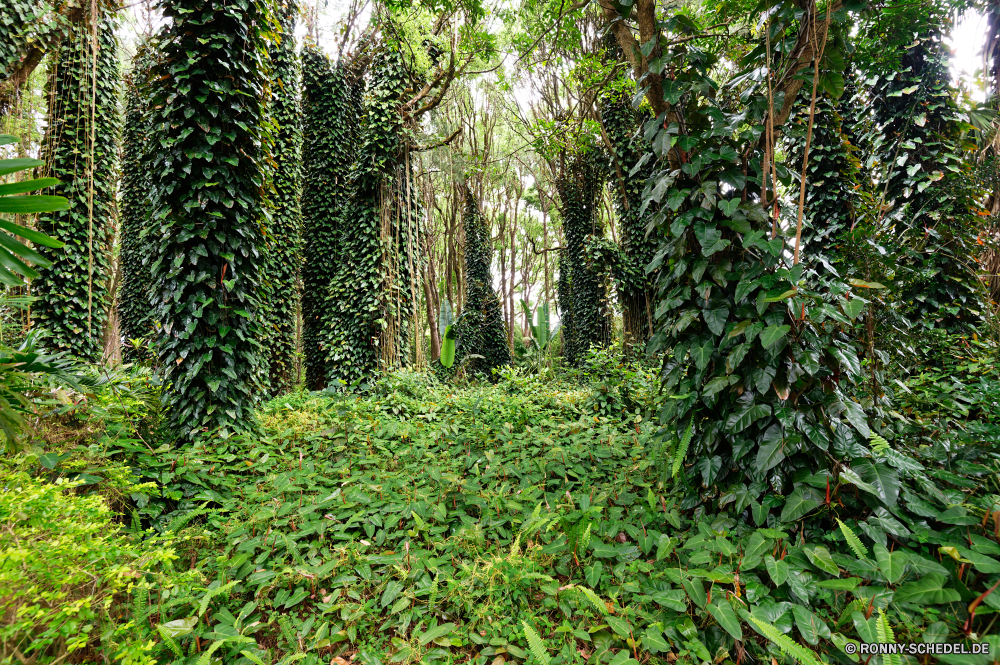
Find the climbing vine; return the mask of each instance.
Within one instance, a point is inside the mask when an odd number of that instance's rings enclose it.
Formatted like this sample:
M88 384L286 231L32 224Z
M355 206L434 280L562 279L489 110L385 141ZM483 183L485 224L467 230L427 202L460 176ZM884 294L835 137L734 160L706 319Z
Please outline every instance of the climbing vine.
M120 225L120 246L119 261L121 273L117 304L120 331L124 341L122 352L124 360L134 360L145 357L143 352L133 346L132 339L152 340L155 332L150 316L149 297L150 276L149 267L152 257L150 250L152 239L148 236L150 175L143 165L149 148L148 139L150 131L142 85L151 65L151 53L143 47L134 61L134 68L126 80L125 95L119 215Z
M637 132L642 123L643 115L632 108L630 92L623 90L610 92L602 102L602 121L612 147L608 185L613 197L621 239L619 248L605 246L605 250L612 250L613 260L608 256L603 259L611 265L623 316L624 343L627 350L643 350L652 332L652 312L655 295L653 290L654 276L645 272L655 253L656 237L647 235L647 225L652 211L641 214L643 186L652 169L641 161L645 151ZM588 248L588 258L598 263L601 259L597 256L601 241L595 238Z
M271 117L276 126L271 173L273 190L272 219L267 238L267 269L262 278L269 297L264 333L266 360L269 371L269 387L271 395L277 395L292 389L294 382L294 358L296 350L296 321L300 297L298 285L300 266L301 209L300 205L302 142L301 114L298 101L300 68L295 49L294 30L298 6L294 0L289 0L280 9L281 39L273 57L273 94L270 110Z
M465 365L468 372L480 372L492 378L492 370L511 364L511 356L501 302L493 286L492 272L493 254L492 239L484 218L471 191L466 188L463 221L465 236L466 300L459 326L459 341L462 355L477 354L482 359L472 359Z
M570 313L572 324L563 328L564 354L570 365L581 361L592 346L605 347L610 344L611 320L605 283L601 269L587 261L586 246L588 236L603 238L602 220L597 213L597 201L603 182L603 167L596 152L588 152L568 157L555 184L559 194L565 241L565 249L559 263L560 283L558 290L561 317L566 321L566 312Z
M405 350L412 307L410 291L408 250L420 246L412 239L411 217L416 214L412 199L408 206L406 179L412 176L404 159L400 99L406 86L404 65L396 47L389 44L373 59L376 63L368 78L362 106L362 123L350 183L351 203L339 228L338 252L351 260L337 262L329 283L324 306L331 318L323 330L323 347L328 379L349 384L405 361Z
M186 441L216 429L221 437L253 426L253 409L262 387L260 274L264 249L261 228L265 222L261 196L264 185L264 152L269 138L263 129L265 97L268 93L267 40L271 38L272 20L264 0L231 3L220 0L166 0L161 6L169 23L161 39L159 60L152 74L151 122L158 147L147 166L158 174L151 184L152 235L159 240L151 266L153 318L161 324L157 347L159 364L164 370L167 426L172 436Z
M325 387L330 373L323 345L326 330L335 324L336 311L329 307L326 301L331 282L345 264L356 260L341 246L345 227L350 227L354 186L351 174L359 142L361 106L361 81L347 63L339 63L334 67L315 45L307 44L302 51L304 144L303 148L302 241L304 263L301 270L303 289L302 297L303 341L307 385L315 389ZM350 262L340 259L351 256Z
M36 323L51 334L51 345L92 361L100 360L103 352L103 339L109 312L109 265L115 213L115 182L118 159L117 143L120 130L118 99L120 76L117 58L116 21L112 16L90 17L97 24L77 31L62 44L50 84L51 107L45 142L46 171L60 180L53 193L67 197L71 205L65 211L39 216L38 230L67 244L57 250L40 247L39 252L53 263L51 267L39 269L40 276L33 286L39 299L32 312Z

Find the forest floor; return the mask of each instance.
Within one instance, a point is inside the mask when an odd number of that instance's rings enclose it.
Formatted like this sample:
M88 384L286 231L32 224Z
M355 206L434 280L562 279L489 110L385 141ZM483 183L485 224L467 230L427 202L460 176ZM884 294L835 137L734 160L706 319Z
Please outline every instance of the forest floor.
M72 500L92 498L117 510L90 518L89 555L39 547L33 554L34 575L95 561L123 582L104 598L112 609L103 619L95 613L94 636L70 663L104 658L127 663L402 663L425 662L650 663L739 663L752 657L815 663L815 650L831 661L857 662L842 649L850 642L877 641L887 627L898 641L942 640L959 630L958 617L982 578L965 568L956 571L965 591L943 583L957 568L933 549L894 554L850 541L856 531L818 521L783 523L766 509L781 507L781 496L764 504L720 500L713 515L696 506L697 469L676 466L649 415L655 389L652 374L635 371L608 383L558 383L511 371L496 384L454 386L408 371L380 380L366 395L296 393L271 401L260 411L260 432L192 448L150 447L130 431L128 414L142 410L135 399L104 400L101 409L48 426L47 437L63 433L62 451L7 460L0 482L9 486L59 475L87 483ZM952 544L983 573L1000 571L1000 547L984 527ZM65 507L49 523L40 518L37 539L74 536ZM981 520L959 508L941 519L968 526ZM992 663L986 656L951 656L941 663ZM0 493L0 524L15 512ZM977 615L987 617L1000 608L987 598ZM993 634L981 637L999 654L1000 643Z

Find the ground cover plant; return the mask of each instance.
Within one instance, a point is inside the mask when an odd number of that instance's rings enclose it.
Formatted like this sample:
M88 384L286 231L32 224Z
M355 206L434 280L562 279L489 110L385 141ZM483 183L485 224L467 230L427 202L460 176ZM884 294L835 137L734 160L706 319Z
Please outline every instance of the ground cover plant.
M580 0L422 0L334 3L307 0L11 1L0 9L0 665L79 663L202 665L381 664L780 665L988 665L1000 662L1000 176L1000 11L986 0ZM980 71L957 74L974 49Z

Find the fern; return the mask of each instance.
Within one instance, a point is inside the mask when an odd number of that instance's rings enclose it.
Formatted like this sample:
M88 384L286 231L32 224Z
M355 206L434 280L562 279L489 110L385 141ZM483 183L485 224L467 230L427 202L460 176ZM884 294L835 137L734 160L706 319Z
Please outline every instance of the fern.
M847 604L836 623L836 627L838 627L844 623L851 615L855 611L865 612L867 605L866 601L862 598L856 598L856 599Z
M522 620L522 624L527 641L533 654L542 665L549 665L550 659L546 650L544 641L527 622Z
M675 454L672 470L672 477L676 477L681 467L686 456L687 451L693 436L693 416L679 444Z
M304 563L297 544L286 535L288 534L282 533L282 536L288 551L291 555L296 563L300 565Z
M884 610L879 607L879 617L876 623L876 632L880 643L895 643L895 636ZM884 657L884 665L900 665L901 661L899 654L886 654Z
M791 639L774 626L751 615L750 620L757 625L762 634L776 644L783 653L794 660L803 665L823 665L822 661L817 658L814 652L798 644Z
M428 610L433 612L435 605L439 588L439 581L440 573L434 577L430 587L430 590L428 604Z
M164 626L158 624L156 627L164 641L170 649L176 656L179 660L184 658L182 650L175 640L171 637Z
M588 547L590 542L591 536L591 523L588 523L585 530L579 539L579 543L578 551L582 554L586 553Z
M885 456L888 451L891 450L889 442L884 438L878 434L872 433L870 439L872 451L879 456Z
M856 556L860 560L867 560L867 549L853 531L844 523L838 518L837 520L840 528L845 537L846 541Z
M136 626L145 620L149 612L148 605L148 589L143 587L134 589L133 606L133 616Z
M208 590L201 600L200 602L198 616L204 615L210 602L214 597L227 591L236 585L239 581L235 580L224 585Z
M288 665L302 659L306 657L307 654L303 652L299 652L287 655L280 661L279 661L278 665Z
M586 587L576 587L598 611L602 615L606 615L608 611L606 605L594 591Z
M279 627L282 635L288 643L290 647L296 647L298 644L293 626L292 626L288 615L280 615L278 618Z
M255 643L255 640L249 637L243 636L233 636L220 640L214 641L209 647L201 656L196 663L196 665L210 665L212 654L222 646L230 642L235 642L243 644L248 643Z
M216 511L205 507L209 504L206 502L198 509L191 511L172 520L165 530L169 532L177 533L193 519Z

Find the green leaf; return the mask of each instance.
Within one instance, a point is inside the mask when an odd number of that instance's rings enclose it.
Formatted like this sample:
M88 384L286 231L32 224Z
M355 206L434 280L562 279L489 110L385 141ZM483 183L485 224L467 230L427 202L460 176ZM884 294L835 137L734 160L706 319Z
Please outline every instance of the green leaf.
M455 626L455 623L446 623L430 629L421 634L418 639L420 645L423 646L438 638L442 637L451 633Z
M743 636L740 622L731 605L723 599L721 602L709 604L708 611L725 630L736 640L742 640Z
M896 505L900 489L900 483L897 470L882 462L873 464L870 460L861 460L854 468L862 480L876 489L876 494L889 509Z
M724 308L710 309L703 310L703 317L710 331L717 336L722 334L730 312L729 308Z
M33 243L53 248L59 248L63 247L65 243L50 237L44 234L18 225L5 220L0 220L0 229L5 230L14 235L25 238Z
M824 580L817 583L817 587L834 590L848 591L856 588L861 581L862 578L852 577L850 578L843 578Z
M688 596L698 607L703 609L706 607L707 597L702 581L699 579L686 579L681 583Z
M660 591L651 595L652 600L658 604L669 609L679 612L686 612L687 608L687 603L686 601L687 595L685 591L681 589L676 589L667 591Z
M855 298L850 300L844 300L841 304L845 314L853 321L857 319L858 315L863 311L865 304L860 298Z
M916 581L902 585L896 590L893 596L893 601L913 603L920 605L953 603L961 601L961 594L955 588L945 588L945 584L948 580L945 576L937 573L931 573Z
M642 640L645 647L653 653L668 652L670 648L669 644L666 640L662 631L655 625L649 625L643 635Z
M890 552L885 546L879 543L875 543L873 547L875 558L880 570L891 585L898 581L904 572L907 559L905 551Z
M824 498L817 489L803 484L796 487L786 501L780 517L780 522L792 522L796 521L810 512L823 503Z
M779 586L787 580L789 569L787 564L784 560L776 559L772 555L767 555L764 560L767 571L775 586Z
M8 196L25 193L55 186L60 182L55 178L42 178L10 183L0 184L0 196Z
M608 615L604 619L608 625L617 634L624 639L631 639L633 627L629 622L618 617Z
M772 346L787 335L791 328L789 325L771 325L764 329L760 335L760 339L762 346L766 349Z
M16 159L0 159L0 176L6 175L31 168L44 166L44 162L36 159L24 158L18 158Z
M796 626L804 639L811 645L818 645L821 638L826 639L830 639L832 633L826 623L805 607L795 604L792 608Z
M834 575L839 575L840 571L834 562L828 549L823 546L816 546L814 547L806 547L802 549L811 563L819 569Z
M442 343L440 362L444 367L449 368L453 366L455 358L455 351L456 347L455 340L455 334L453 325L448 325L445 329L445 334Z
M727 420L725 428L728 433L735 434L741 432L754 422L771 414L771 409L769 405L753 404L739 412L731 414Z
M783 430L780 424L776 423L768 428L764 434L755 462L755 467L758 473L764 474L785 459L784 449L786 440L783 434Z
M23 195L19 196L0 196L0 213L19 214L28 214L66 210L69 206L68 200L61 196L39 195Z
M310 592L306 589L300 587L289 597L284 604L284 609L288 609L293 607L309 596Z

